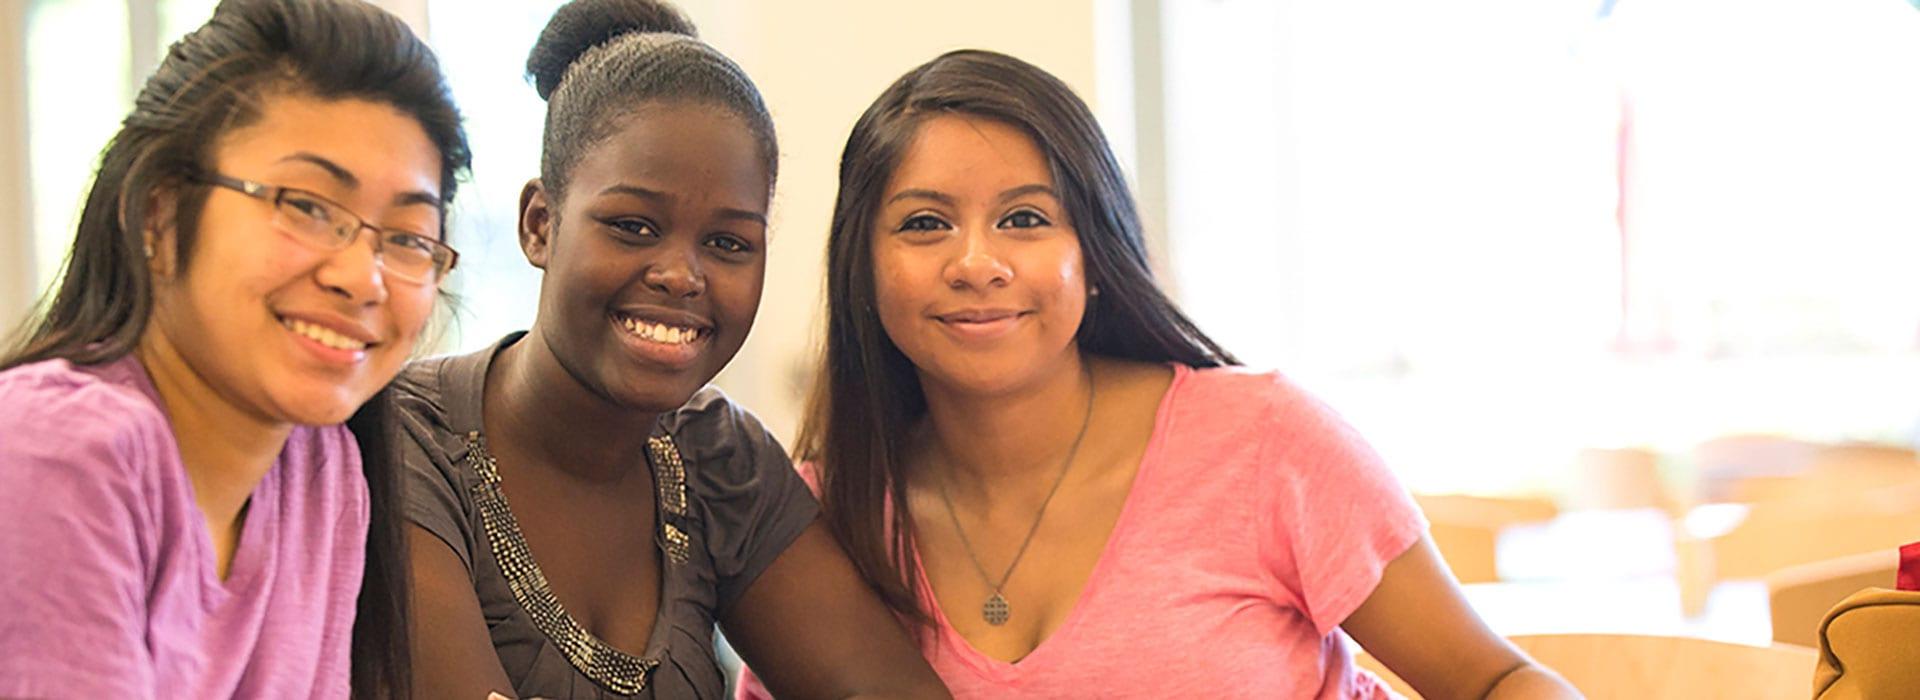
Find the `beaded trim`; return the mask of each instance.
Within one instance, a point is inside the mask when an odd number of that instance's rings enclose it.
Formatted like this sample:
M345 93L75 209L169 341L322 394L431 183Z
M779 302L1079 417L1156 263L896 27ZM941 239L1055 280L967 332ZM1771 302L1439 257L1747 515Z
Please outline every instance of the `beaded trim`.
M648 447L651 454L657 493L657 501L663 513L660 547L676 565L689 562L691 541L688 535L667 518L685 518L688 514L685 471L681 457L674 442L668 437L657 436L648 438Z
M473 489L492 551L515 598L541 632L548 637L579 672L609 690L622 695L637 695L645 689L649 673L659 665L659 661L631 656L599 640L567 614L535 562L501 488L497 465L478 431L467 434L468 464L480 478ZM687 514L685 472L676 447L670 438L654 437L648 443L662 513L681 518ZM680 528L662 518L661 547L674 564L684 564L689 557L690 540Z

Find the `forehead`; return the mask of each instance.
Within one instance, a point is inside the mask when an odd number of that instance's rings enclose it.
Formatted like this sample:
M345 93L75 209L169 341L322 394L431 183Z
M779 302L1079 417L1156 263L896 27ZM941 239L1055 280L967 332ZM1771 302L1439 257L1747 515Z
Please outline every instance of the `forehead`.
M629 184L692 198L721 200L725 206L751 211L766 212L771 194L770 174L760 151L759 143L745 120L727 110L701 103L648 103L621 117L612 132L589 147L581 156L569 178L569 193L590 194L615 184Z
M439 152L417 120L392 105L360 99L327 99L295 94L283 94L264 97L256 119L219 137L212 154L217 168L240 177L275 177L279 184L313 186L319 183L336 183L323 169L288 157L305 153L323 158L353 175L362 189L379 192L423 192L437 196L440 192L441 160Z
M968 115L940 115L927 120L920 125L889 181L888 192L911 188L921 188L956 194L997 194L1011 188L1035 183L1053 186L1052 173L1045 155L1031 136L1022 129L1001 121Z

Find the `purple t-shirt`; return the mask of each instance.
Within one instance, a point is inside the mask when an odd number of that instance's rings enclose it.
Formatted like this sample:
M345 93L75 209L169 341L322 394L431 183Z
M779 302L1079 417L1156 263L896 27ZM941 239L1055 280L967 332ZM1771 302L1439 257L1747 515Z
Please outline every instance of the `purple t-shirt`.
M358 449L344 426L296 427L276 463L252 493L237 549L225 582L216 573L211 540L162 405L142 365L131 357L89 368L56 359L0 372L0 697L104 698L345 697L348 692L350 638L370 516Z

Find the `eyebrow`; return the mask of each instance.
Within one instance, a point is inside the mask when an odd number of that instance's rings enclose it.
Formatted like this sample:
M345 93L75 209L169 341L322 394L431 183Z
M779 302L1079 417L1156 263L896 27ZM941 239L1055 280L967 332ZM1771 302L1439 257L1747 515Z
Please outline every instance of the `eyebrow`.
M1002 203L1032 194L1044 194L1057 200L1060 198L1052 187L1046 184L1034 183L1016 187L1005 191L998 196L998 201Z
M301 162L313 165L325 171L349 190L357 190L361 185L360 179L344 167L325 157L309 152L301 151L282 158L278 162ZM395 197L394 203L399 206L417 205L442 206L442 200L435 194L416 190L401 193Z
M935 190L916 188L911 188L899 191L887 200L888 204L908 199L927 199L948 206L955 206L956 200L950 195ZM1045 194L1057 200L1059 196L1050 185L1037 183L1031 183L1006 190L997 197L997 202L1003 203L1032 194Z
M905 189L895 194L887 200L888 204L908 199L928 199L949 206L954 206L955 200L952 196L934 190L924 189Z
M667 205L677 198L667 193L631 184L614 184L600 191L600 195L622 194ZM748 210L729 207L722 207L717 209L721 219L745 221L758 224L763 227L768 226L768 219L764 214Z

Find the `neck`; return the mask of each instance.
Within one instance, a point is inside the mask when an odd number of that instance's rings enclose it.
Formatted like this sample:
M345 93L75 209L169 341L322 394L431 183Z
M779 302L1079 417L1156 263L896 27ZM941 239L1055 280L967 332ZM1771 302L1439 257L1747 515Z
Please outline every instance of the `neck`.
M1089 419L1089 397L1094 389L1090 363L1076 351L1070 351L1059 369L1044 373L1041 381L1006 392L990 394L969 393L921 378L928 409L926 427L930 433L924 441L934 478L947 480L955 498L965 500L984 499L988 490L1049 490Z
M483 419L490 443L514 445L515 451L550 467L591 481L616 481L629 474L660 414L625 407L591 390L561 364L537 328L501 352L489 370L483 394Z
M165 409L198 505L209 525L218 533L235 527L255 487L276 462L294 425L242 408L210 384L189 365L157 325L150 325L134 352L153 383Z

